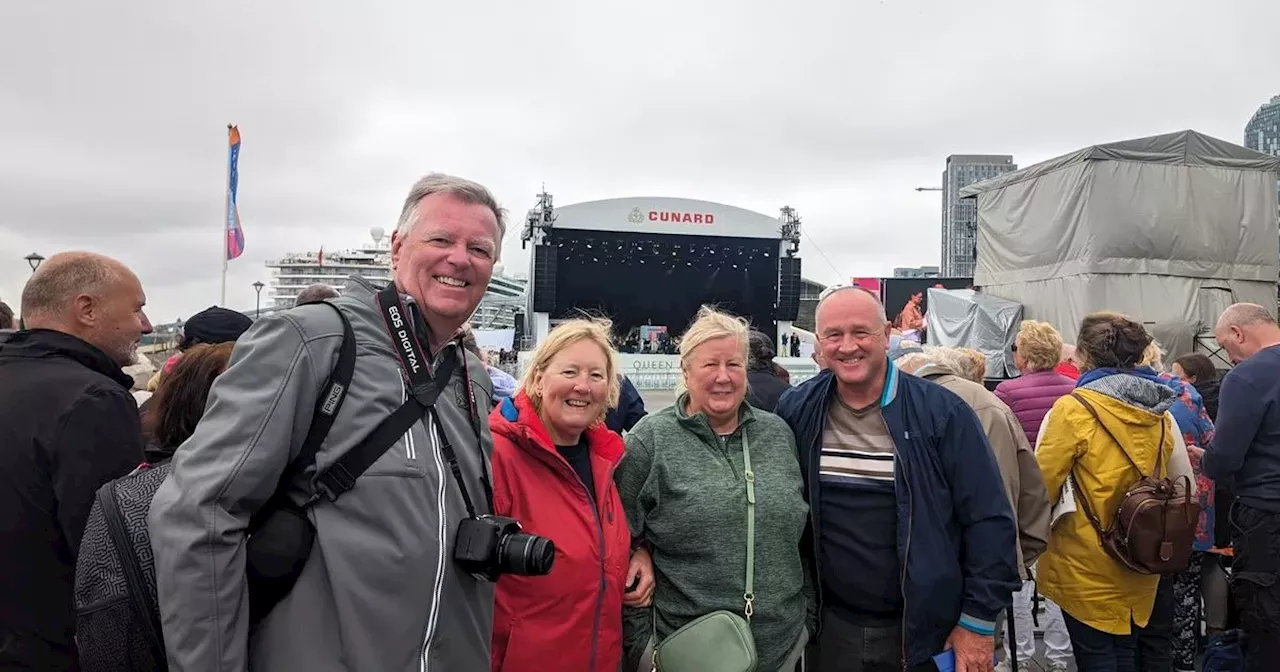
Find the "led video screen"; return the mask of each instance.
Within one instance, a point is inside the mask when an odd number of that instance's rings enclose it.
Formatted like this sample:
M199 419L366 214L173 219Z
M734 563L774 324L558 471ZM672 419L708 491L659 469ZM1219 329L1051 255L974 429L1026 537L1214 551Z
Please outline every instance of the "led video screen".
M666 326L674 336L682 335L702 304L715 304L729 312L747 318L755 328L773 334L777 284L778 240L700 236L640 235L633 233L559 230L549 242L557 247L556 312L553 317L565 318L577 316L584 310L612 318L615 332L621 338L647 324Z

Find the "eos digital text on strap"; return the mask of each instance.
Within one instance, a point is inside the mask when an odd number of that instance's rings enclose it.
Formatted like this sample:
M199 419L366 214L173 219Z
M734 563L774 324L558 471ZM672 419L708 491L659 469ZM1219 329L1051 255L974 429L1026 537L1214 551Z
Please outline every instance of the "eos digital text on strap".
M408 386L410 399L396 413L413 413L419 417L425 412L439 439L439 448L460 490L468 517L460 522L454 539L454 559L464 570L481 579L495 581L501 574L542 575L549 573L554 559L554 546L549 539L522 533L519 522L511 518L478 512L468 489L454 448L435 406L461 361L468 405L469 420L475 436L487 512L493 509L492 488L483 448L481 420L472 382L461 344L456 342L454 352L446 356L433 374L431 352L422 346L421 336L427 336L427 327L421 315L407 308L395 285L391 284L377 294L379 307L392 340Z

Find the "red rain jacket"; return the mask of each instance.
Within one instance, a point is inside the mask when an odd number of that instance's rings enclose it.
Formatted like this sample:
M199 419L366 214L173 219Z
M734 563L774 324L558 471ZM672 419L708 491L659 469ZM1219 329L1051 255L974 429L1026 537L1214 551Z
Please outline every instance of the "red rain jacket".
M599 506L593 507L579 476L558 451L527 396L522 393L496 407L488 418L494 442L492 459L495 513L519 520L525 532L545 536L555 543L555 560L550 575L533 577L502 575L496 586L491 664L492 672L529 672L555 669L597 672L617 672L622 654L622 601L630 556L630 532L612 473L626 450L621 437L600 424L586 431Z

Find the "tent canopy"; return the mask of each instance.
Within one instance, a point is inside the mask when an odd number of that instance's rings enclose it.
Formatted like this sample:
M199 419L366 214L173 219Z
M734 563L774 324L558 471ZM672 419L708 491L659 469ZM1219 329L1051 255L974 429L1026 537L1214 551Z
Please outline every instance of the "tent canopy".
M969 289L953 290L930 288L928 292L929 310L927 314L927 339L929 344L944 347L969 347L983 353L986 358L986 377L990 379L1003 379L1018 376L1011 349L1022 319L1022 306L1015 302Z
M1280 274L1280 233L1277 229L1276 171L1280 169L1280 157L1271 157L1196 133L1186 132L1092 147L966 188L962 193L976 196L979 224L975 284L985 287L1087 274L1147 274L1221 280L1275 282Z
M1262 153L1191 130L1092 146L1061 156L963 188L958 194L958 198L968 198L1024 181L1033 180L1045 174L1087 161L1119 161L1188 166L1208 166L1242 170L1280 172L1280 157Z
M1280 274L1280 231L1277 227L1276 181L1280 160L1195 132L1189 131L1091 147L965 188L960 196L976 198L979 222L975 283L986 292L1022 304L1026 318L1047 320L1065 334L1073 334L1084 315L1101 310L1121 311L1141 320L1170 341L1172 357L1180 354L1198 325L1213 324L1221 310L1235 301L1251 301L1275 310L1277 278Z

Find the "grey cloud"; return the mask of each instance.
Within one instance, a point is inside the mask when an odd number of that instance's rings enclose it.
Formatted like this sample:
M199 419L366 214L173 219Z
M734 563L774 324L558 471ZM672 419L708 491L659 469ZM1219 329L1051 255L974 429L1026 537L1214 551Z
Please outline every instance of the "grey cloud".
M158 320L196 312L217 300L227 122L239 123L244 136L240 200L248 249L228 270L229 304L252 307L252 281L269 279L262 262L286 252L360 244L371 226L392 226L405 190L421 172L443 169L480 180L493 188L514 219L504 250L508 267L525 267L515 232L543 181L561 203L646 193L718 200L772 214L784 203L798 208L806 221L805 274L823 280L886 273L894 266L938 263L938 194L911 191L937 182L948 153L1010 153L1023 166L1089 144L1191 127L1236 142L1252 110L1280 90L1280 46L1269 27L1280 24L1280 4L1264 0L1209 4L1196 0L953 3L940 0L676 3L525 2L453 3L228 2L209 4L137 0L121 4L68 0L56 3L6 3L0 11L0 123L8 132L0 180L0 298L15 297L28 273L21 256L85 246L118 256L139 270Z

